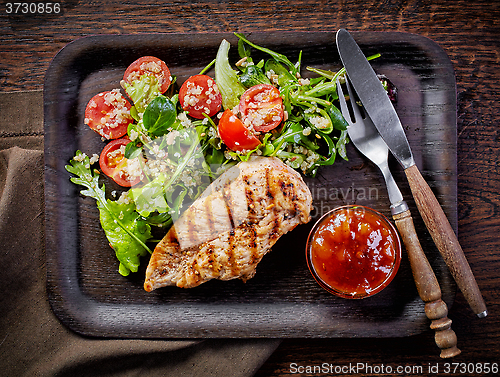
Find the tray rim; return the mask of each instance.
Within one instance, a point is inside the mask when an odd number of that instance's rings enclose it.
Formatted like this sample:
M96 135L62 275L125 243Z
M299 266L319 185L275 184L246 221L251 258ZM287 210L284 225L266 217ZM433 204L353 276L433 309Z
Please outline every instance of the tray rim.
M58 265L57 260L51 252L47 252L47 289L50 305L56 316L67 326L74 331L83 335L103 337L142 338L157 338L158 336L152 333L148 324L143 321L133 321L129 330L122 330L117 333L113 333L113 328L120 323L119 317L128 316L131 310L138 315L144 312L144 305L132 304L114 304L95 302L84 295L80 289L75 289L74 282L67 281L64 286L57 286L57 282L62 282L56 278L64 275L64 267L71 267ZM57 53L51 61L45 77L44 94L44 130L47 126L46 117L50 118L50 107L48 103L51 93L47 88L50 84L50 76L60 69L57 65L60 60L82 47L88 48L95 46L95 41L100 41L112 39L133 39L153 36L157 38L179 37L190 38L194 35L202 36L207 35L222 37L230 37L233 33L204 32L200 33L165 33L113 34L96 34L80 37L70 42ZM450 86L453 83L456 97L456 85L453 67L446 54L436 43L427 37L411 33L400 32L366 31L352 31L355 40L365 35L375 40L383 35L388 38L392 38L419 46L425 46L425 51L444 60L449 62L448 66L443 68L449 71ZM179 323L182 329L171 336L163 334L160 338L182 338L184 332L190 338L209 337L213 338L242 337L287 337L280 330L255 328L243 333L233 328L228 331L198 330L198 336L191 336L189 329L183 330L187 324ZM287 310L297 310L297 304L266 305L267 310L275 315ZM300 35L304 34L334 36L334 31L296 31L284 30L283 33ZM238 316L245 312L240 305L235 311L234 326L249 325L238 320ZM55 173L45 160L45 183ZM46 251L55 244L50 237L46 237ZM47 218L46 211L45 232L50 232L47 225L51 220ZM376 331L368 336L377 336L384 337L384 333L376 334ZM456 231L457 219L451 219L452 224ZM65 309L61 305L61 299L67 300ZM47 203L49 192L45 189L45 203ZM220 325L219 321L213 319L213 326ZM302 337L312 337L305 330ZM249 34L269 34L266 32L253 32ZM175 312L175 316L181 316L185 310L181 310L182 314ZM108 324L104 328L100 325L104 322ZM409 332L402 336L408 336L413 334ZM456 113L454 124L456 132ZM457 198L455 194L455 209ZM350 334L355 337L360 334ZM298 337L295 333L290 336ZM213 311L212 316L218 312ZM74 259L70 262L76 263ZM97 320L102 318L103 322Z

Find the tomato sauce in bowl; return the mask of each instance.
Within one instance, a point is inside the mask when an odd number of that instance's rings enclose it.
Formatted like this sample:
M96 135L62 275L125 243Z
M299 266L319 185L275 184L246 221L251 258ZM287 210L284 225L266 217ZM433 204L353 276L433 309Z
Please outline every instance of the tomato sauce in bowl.
M308 238L306 250L308 267L319 285L331 293L344 298L366 298L379 292L389 284L397 273L401 258L401 246L398 234L394 226L382 214L367 207L354 205L337 208L322 216L314 226Z

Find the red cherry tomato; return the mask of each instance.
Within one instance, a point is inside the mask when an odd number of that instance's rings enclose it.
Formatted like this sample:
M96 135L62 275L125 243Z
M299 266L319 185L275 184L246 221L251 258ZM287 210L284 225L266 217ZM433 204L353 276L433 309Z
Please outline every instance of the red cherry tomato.
M221 110L222 97L214 80L210 77L206 75L196 75L190 77L184 82L179 91L179 98L182 108L191 116L198 119L203 119L205 114L211 117Z
M101 153L99 160L99 164L102 171L111 178L118 184L125 187L130 187L140 182L143 176L142 169L140 169L139 161L135 159L130 160L124 157L126 145L131 142L128 138L120 138L112 141L106 145Z
M226 109L223 113L218 125L218 129L219 135L228 148L234 151L250 150L256 148L260 143L259 139L245 127L241 120L229 109Z
M121 94L117 88L113 90L100 93L91 98L86 107L84 123L104 138L109 139L113 139L121 137L127 133L128 125L133 122L130 112L131 105Z
M266 84L259 84L247 89L240 98L239 110L242 115L242 120L244 124L258 132L267 132L277 127L283 119L284 114L283 103L279 90L272 85Z
M145 74L153 76L157 78L160 85L160 92L165 93L170 85L172 80L169 69L164 61L152 56L143 56L132 63L126 70L124 74L123 80L129 84L138 79Z

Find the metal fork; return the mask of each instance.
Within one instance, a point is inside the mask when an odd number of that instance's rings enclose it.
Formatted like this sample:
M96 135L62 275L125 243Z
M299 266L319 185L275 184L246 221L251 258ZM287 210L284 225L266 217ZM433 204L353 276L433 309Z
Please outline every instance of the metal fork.
M391 212L404 244L409 258L415 283L420 297L425 303L425 311L428 318L432 321L430 327L435 330L435 341L441 350L441 357L446 358L457 356L461 351L456 347L457 341L456 335L451 328L451 320L447 318L448 310L445 302L441 298L441 290L437 279L423 251L417 236L409 209L392 175L388 165L388 147L379 134L371 119L367 116L363 117L358 105L355 100L354 92L347 78L345 79L352 111L352 118L338 77L336 82L341 111L349 126L347 130L351 140L358 150L375 164L381 171L385 180L391 205Z
M386 144L379 134L371 119L367 116L363 118L360 110L354 99L353 91L347 79L346 84L353 114L353 118L351 118L343 92L338 78L337 81L337 89L339 93L339 99L342 113L349 125L348 132L350 139L359 151L379 167L382 173L387 187L389 199L391 203L391 212L401 213L408 208L398 187L389 169L388 160L388 154L389 150Z

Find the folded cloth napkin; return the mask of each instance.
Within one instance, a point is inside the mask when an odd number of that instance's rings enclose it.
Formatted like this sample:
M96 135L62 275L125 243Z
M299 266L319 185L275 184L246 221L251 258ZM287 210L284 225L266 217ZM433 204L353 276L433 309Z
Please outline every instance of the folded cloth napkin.
M171 340L114 340L83 337L66 328L53 314L47 298L43 225L44 214L43 193L43 91L0 93L0 209L0 347L0 375L9 376L139 376L143 377L154 376L252 376L278 346L281 341L268 339Z

